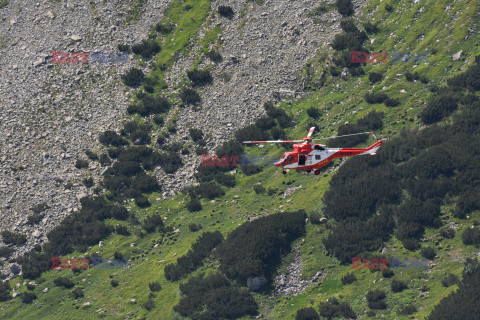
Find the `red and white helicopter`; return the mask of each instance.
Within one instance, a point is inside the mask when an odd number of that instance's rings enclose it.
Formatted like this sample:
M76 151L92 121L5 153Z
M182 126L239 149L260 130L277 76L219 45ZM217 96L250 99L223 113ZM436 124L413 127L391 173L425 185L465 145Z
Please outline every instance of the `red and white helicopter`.
M366 154L373 156L387 138L379 139L376 136L373 132L366 132L316 139L312 139L311 137L314 131L315 127L311 127L307 136L301 140L281 140L259 141L242 141L247 144L262 143L294 143L292 152L286 152L281 159L274 163L274 166L280 167L283 169L282 173L286 175L286 169L305 170L309 174L312 170L318 176L320 173L320 169L328 164L336 158L350 157L351 156ZM377 141L367 148L329 148L321 144L311 144L311 141L321 140L349 136L371 133Z

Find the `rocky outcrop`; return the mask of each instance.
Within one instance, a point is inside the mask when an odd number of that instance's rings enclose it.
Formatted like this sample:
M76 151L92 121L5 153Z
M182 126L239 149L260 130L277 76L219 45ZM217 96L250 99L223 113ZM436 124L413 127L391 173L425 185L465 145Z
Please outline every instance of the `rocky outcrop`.
M292 294L296 296L301 293L309 286L313 283L319 282L326 274L321 271L317 272L310 280L301 280L301 273L303 260L302 259L298 247L293 249L295 257L293 263L288 266L288 272L284 274L281 274L274 278L276 292L277 291L280 295L288 295Z

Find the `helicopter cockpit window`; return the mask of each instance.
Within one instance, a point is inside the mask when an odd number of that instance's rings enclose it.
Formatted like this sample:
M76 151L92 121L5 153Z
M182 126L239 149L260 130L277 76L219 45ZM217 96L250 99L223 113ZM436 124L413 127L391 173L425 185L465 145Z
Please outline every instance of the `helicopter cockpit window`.
M316 145L314 147L315 150L321 150L321 151L325 150L322 146Z

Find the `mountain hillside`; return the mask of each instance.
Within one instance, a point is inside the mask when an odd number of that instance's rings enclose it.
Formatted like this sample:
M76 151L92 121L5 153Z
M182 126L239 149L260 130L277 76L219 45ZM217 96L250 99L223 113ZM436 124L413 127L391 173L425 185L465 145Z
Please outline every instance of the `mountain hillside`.
M45 1L34 8L9 0L2 8L2 83L0 131L3 136L1 167L2 283L0 287L0 315L6 319L331 319L475 319L480 315L478 295L480 228L480 179L478 166L480 87L479 8L478 1L322 1L193 1L150 2L149 1L94 2L84 5L66 1ZM372 131L379 137L390 137L375 155L335 160L318 174L290 170L285 175L265 159L278 159L291 148L291 144L242 145L243 140L302 139L313 125L315 138ZM52 64L52 50L71 52L128 52L128 63ZM328 140L326 146L363 147L375 142L370 135ZM365 63L351 63L357 52L367 52ZM205 166L205 154L218 155L214 166ZM385 62L376 62L372 53L389 53ZM238 165L221 163L222 156L238 160Z

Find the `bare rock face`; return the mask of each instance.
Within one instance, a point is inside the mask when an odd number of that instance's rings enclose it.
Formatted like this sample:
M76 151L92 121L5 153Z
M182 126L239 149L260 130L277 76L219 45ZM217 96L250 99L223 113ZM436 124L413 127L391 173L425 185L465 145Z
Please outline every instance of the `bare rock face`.
M318 271L310 280L302 280L301 275L302 265L303 261L300 255L299 248L297 247L293 249L295 255L294 262L288 266L288 273L278 275L274 280L275 284L275 288L280 295L297 295L302 293L308 287L312 284L320 281L325 275L322 271Z
M117 43L133 44L145 38L149 27L160 20L169 0L152 2L138 20L130 24L125 23L126 4L121 0L80 2L76 1L38 1L18 0L10 3L1 10L0 33L0 140L0 231L9 230L26 234L29 240L25 248L20 248L16 255L21 254L46 240L46 233L59 223L65 216L77 210L79 203L77 195L90 193L80 182L88 173L98 177L101 173L99 165L93 165L88 169L77 170L74 165L77 158L85 158L85 149L95 149L98 145L98 135L105 130L118 128L129 99L129 92L120 80L120 75L132 66L134 62L111 64L74 63L68 64L51 63L52 50L70 53L98 51L117 53ZM43 212L44 219L32 227L26 224L27 216L32 213L29 209L40 203L45 203L50 207ZM69 189L64 187L70 183Z
M265 286L268 282L268 281L265 276L261 275L259 276L252 276L247 278L247 286L251 291L255 291L260 289Z

